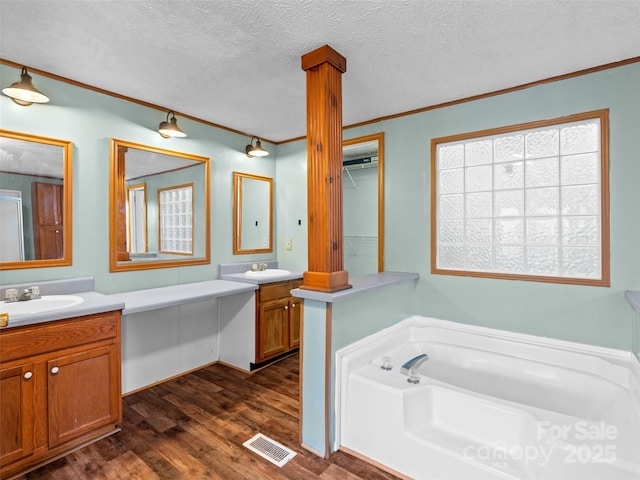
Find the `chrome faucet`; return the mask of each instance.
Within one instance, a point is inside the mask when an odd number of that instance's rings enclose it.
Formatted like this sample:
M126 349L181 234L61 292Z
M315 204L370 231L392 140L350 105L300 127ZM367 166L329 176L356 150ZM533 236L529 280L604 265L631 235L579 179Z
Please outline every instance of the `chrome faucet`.
M34 286L25 289L22 291L18 299L18 301L25 301L37 299L41 298L39 287Z
M400 372L408 376L410 375L418 369L418 367L428 360L429 360L429 355L423 353L416 356L404 363L401 368Z

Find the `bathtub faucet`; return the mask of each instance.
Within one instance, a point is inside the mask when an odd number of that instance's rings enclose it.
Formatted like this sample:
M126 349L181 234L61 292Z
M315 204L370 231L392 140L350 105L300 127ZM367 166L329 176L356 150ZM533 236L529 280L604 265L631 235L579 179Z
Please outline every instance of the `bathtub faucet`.
M410 377L412 370L417 370L417 368L428 360L429 358L428 354L424 353L409 360L401 366L401 373L405 374Z

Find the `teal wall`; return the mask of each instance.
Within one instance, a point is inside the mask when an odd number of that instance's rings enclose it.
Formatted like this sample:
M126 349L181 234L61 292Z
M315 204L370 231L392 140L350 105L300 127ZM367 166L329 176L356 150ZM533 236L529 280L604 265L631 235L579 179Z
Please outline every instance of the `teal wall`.
M378 207L377 203L378 195L378 168L366 168L362 169L352 169L349 176L343 171L343 228L345 237L344 244L344 269L348 271L352 277L378 272Z
M640 312L634 312L633 317L633 351L640 361Z
M276 226L280 241L276 243L277 258L281 268L293 270L306 270L308 262L307 209L307 187L306 140L299 141L278 145L277 156L277 174L275 183L276 207L278 215ZM286 250L284 241L288 238L292 239L292 250Z
M640 289L640 187L640 62L625 66L540 85L530 88L396 118L346 130L343 138L352 138L379 132L385 133L385 270L417 272L421 275L416 288L415 313L449 320L627 350L632 350L632 313L623 295L626 289ZM430 274L430 143L433 138L556 117L608 108L610 122L611 288L435 275ZM304 140L278 146L278 183L290 182L306 163ZM287 256L279 257L289 269L305 265L306 251L293 251ZM294 237L294 244L301 248L303 236L300 231L300 239ZM287 202L306 205L306 197Z
M631 350L632 314L623 296L624 289L640 290L640 216L637 212L640 201L640 143L640 63L633 64L472 101L345 130L345 139L381 132L385 132L385 271L418 271L415 313L461 322L623 349ZM0 271L1 284L19 283L91 275L95 277L97 290L106 293L191 282L216 278L218 263L278 258L281 268L305 270L307 265L306 142L302 140L266 147L273 154L265 159L250 159L243 153L248 137L179 117L179 124L190 136L184 139L162 139L155 130L167 113L35 75L34 84L52 98L51 104L21 108L0 94L0 128L74 141L73 156L73 265L69 267ZM611 288L430 275L430 209L429 146L432 138L573 114L603 108L610 109ZM108 273L109 139L113 138L211 157L211 265L132 272ZM275 254L232 255L232 172L236 170L275 178ZM1 65L0 84L10 84L18 78L19 70ZM284 250L285 238L292 238L293 250Z
M302 332L303 354L301 358L301 387L300 394L302 406L301 417L301 427L302 443L313 449L321 456L327 453L328 441L326 434L326 426L328 422L326 407L327 391L333 390L327 383L327 366L326 355L330 348L326 341L328 336L327 313L326 303L314 300L304 300L304 327Z
M25 283L82 276L95 276L96 291L109 293L214 279L218 277L218 263L272 259L276 254L244 255L234 256L232 246L233 170L275 178L275 146L264 142L262 146L273 154L267 157L249 159L244 152L250 138L224 129L216 128L178 116L179 126L189 134L185 139L163 139L157 132L158 124L166 118L166 112L154 109L33 74L34 84L52 99L49 104L20 107L4 95L0 95L0 128L73 141L73 265L68 267L44 268L0 271L0 284ZM111 138L208 157L211 161L211 264L207 265L128 272L109 273L109 143ZM19 79L20 70L0 64L0 85L8 85ZM179 104L167 106L179 110Z

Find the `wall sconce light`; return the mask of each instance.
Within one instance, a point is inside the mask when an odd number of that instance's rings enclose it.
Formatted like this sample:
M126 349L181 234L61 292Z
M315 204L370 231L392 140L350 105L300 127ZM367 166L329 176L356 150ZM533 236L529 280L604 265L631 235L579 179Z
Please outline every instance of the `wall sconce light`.
M246 153L249 158L267 156L269 155L268 151L262 148L260 140L257 136L252 136L250 143L246 147ZM253 145L253 140L256 139L255 145Z
M187 135L184 131L179 128L177 124L177 120L173 111L169 111L167 114L167 119L159 124L159 130L160 135L164 138L177 137L186 137Z
M44 94L35 88L32 84L32 78L28 73L26 67L23 67L21 73L21 80L3 89L2 92L13 100L17 104L23 106L28 106L34 103L44 103L49 102L49 98Z

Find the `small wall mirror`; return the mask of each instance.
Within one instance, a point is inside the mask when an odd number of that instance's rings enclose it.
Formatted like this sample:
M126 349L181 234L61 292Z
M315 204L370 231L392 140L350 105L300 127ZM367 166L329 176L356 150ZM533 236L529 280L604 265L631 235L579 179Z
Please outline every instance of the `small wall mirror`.
M384 271L384 133L343 140L343 173L342 177L343 195L344 268L349 272L350 276L357 276Z
M110 237L110 271L138 270L210 263L209 158L112 139L111 144Z
M72 142L10 131L0 130L0 270L72 265Z
M266 177L237 172L233 172L234 190L234 236L233 240L234 254L264 253L273 252L273 179Z

